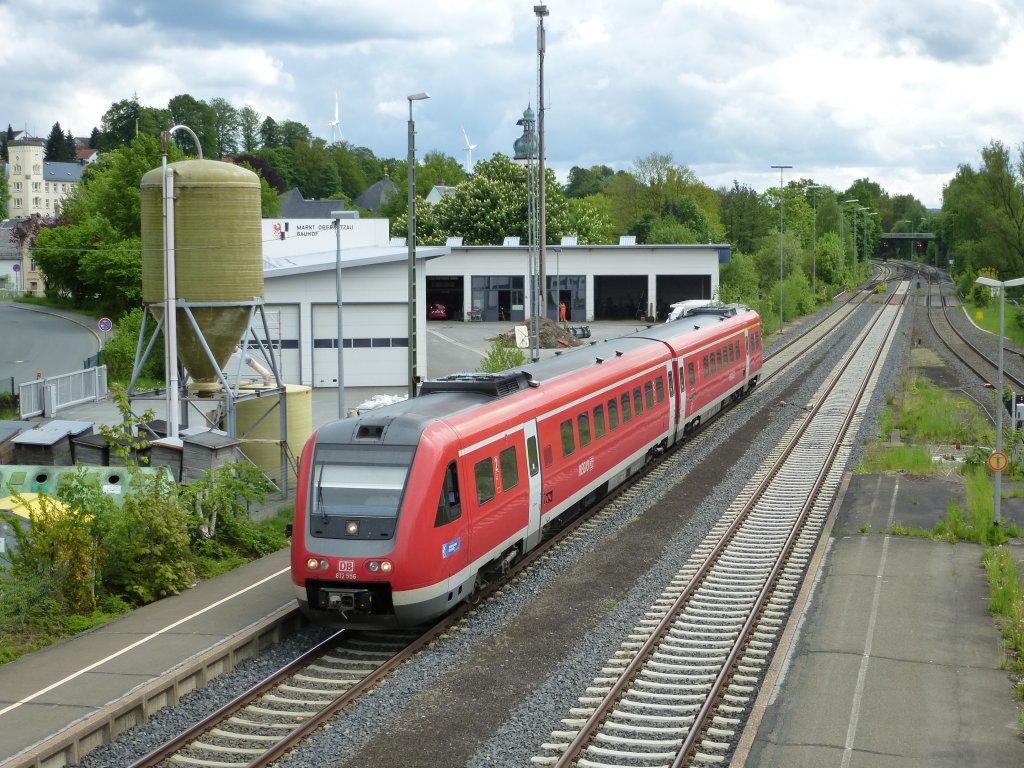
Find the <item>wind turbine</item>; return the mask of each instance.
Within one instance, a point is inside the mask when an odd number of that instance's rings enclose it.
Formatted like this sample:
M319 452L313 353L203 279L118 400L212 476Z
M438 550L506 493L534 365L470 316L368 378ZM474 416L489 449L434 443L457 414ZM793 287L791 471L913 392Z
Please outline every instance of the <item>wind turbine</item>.
M472 150L479 146L476 144L471 144L467 134L463 125L462 130L465 140L466 162L466 170L467 174L472 173Z
M337 91L335 94L335 104L334 119L326 124L332 128L332 144L337 143L340 137L339 104Z

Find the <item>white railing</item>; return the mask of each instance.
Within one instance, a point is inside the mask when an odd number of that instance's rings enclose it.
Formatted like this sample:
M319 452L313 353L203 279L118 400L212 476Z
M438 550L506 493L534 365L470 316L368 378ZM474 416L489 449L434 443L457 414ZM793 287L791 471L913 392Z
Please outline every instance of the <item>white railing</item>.
M20 384L19 389L20 414L22 419L37 416L51 417L60 410L84 403L98 401L104 399L107 393L107 367L100 366Z

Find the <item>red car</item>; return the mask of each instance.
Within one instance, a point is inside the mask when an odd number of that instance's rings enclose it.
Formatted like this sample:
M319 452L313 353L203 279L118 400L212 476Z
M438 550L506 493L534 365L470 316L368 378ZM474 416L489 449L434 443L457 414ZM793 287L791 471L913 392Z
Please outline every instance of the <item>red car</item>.
M427 319L448 319L448 314L447 309L445 305L440 303L433 303L428 306Z

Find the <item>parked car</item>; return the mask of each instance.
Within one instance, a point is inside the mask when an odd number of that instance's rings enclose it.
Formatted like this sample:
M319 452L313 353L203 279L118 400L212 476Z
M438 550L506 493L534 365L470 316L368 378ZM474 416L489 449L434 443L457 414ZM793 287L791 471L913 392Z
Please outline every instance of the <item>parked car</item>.
M448 312L446 306L441 303L433 303L428 306L427 319L439 319L443 320L448 318Z

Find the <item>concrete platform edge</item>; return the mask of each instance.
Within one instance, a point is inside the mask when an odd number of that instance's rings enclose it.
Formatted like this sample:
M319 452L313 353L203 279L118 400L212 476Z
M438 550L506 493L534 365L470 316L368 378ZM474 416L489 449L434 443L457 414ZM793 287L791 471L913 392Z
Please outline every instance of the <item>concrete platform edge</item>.
M58 733L1 762L0 768L58 768L74 764L96 747L111 742L120 734L145 721L163 707L175 704L185 695L206 685L212 679L231 670L241 662L256 655L264 648L277 642L295 630L301 619L296 605L284 605L262 620L242 629L206 651L180 663L170 675L140 686L112 705L71 724Z

